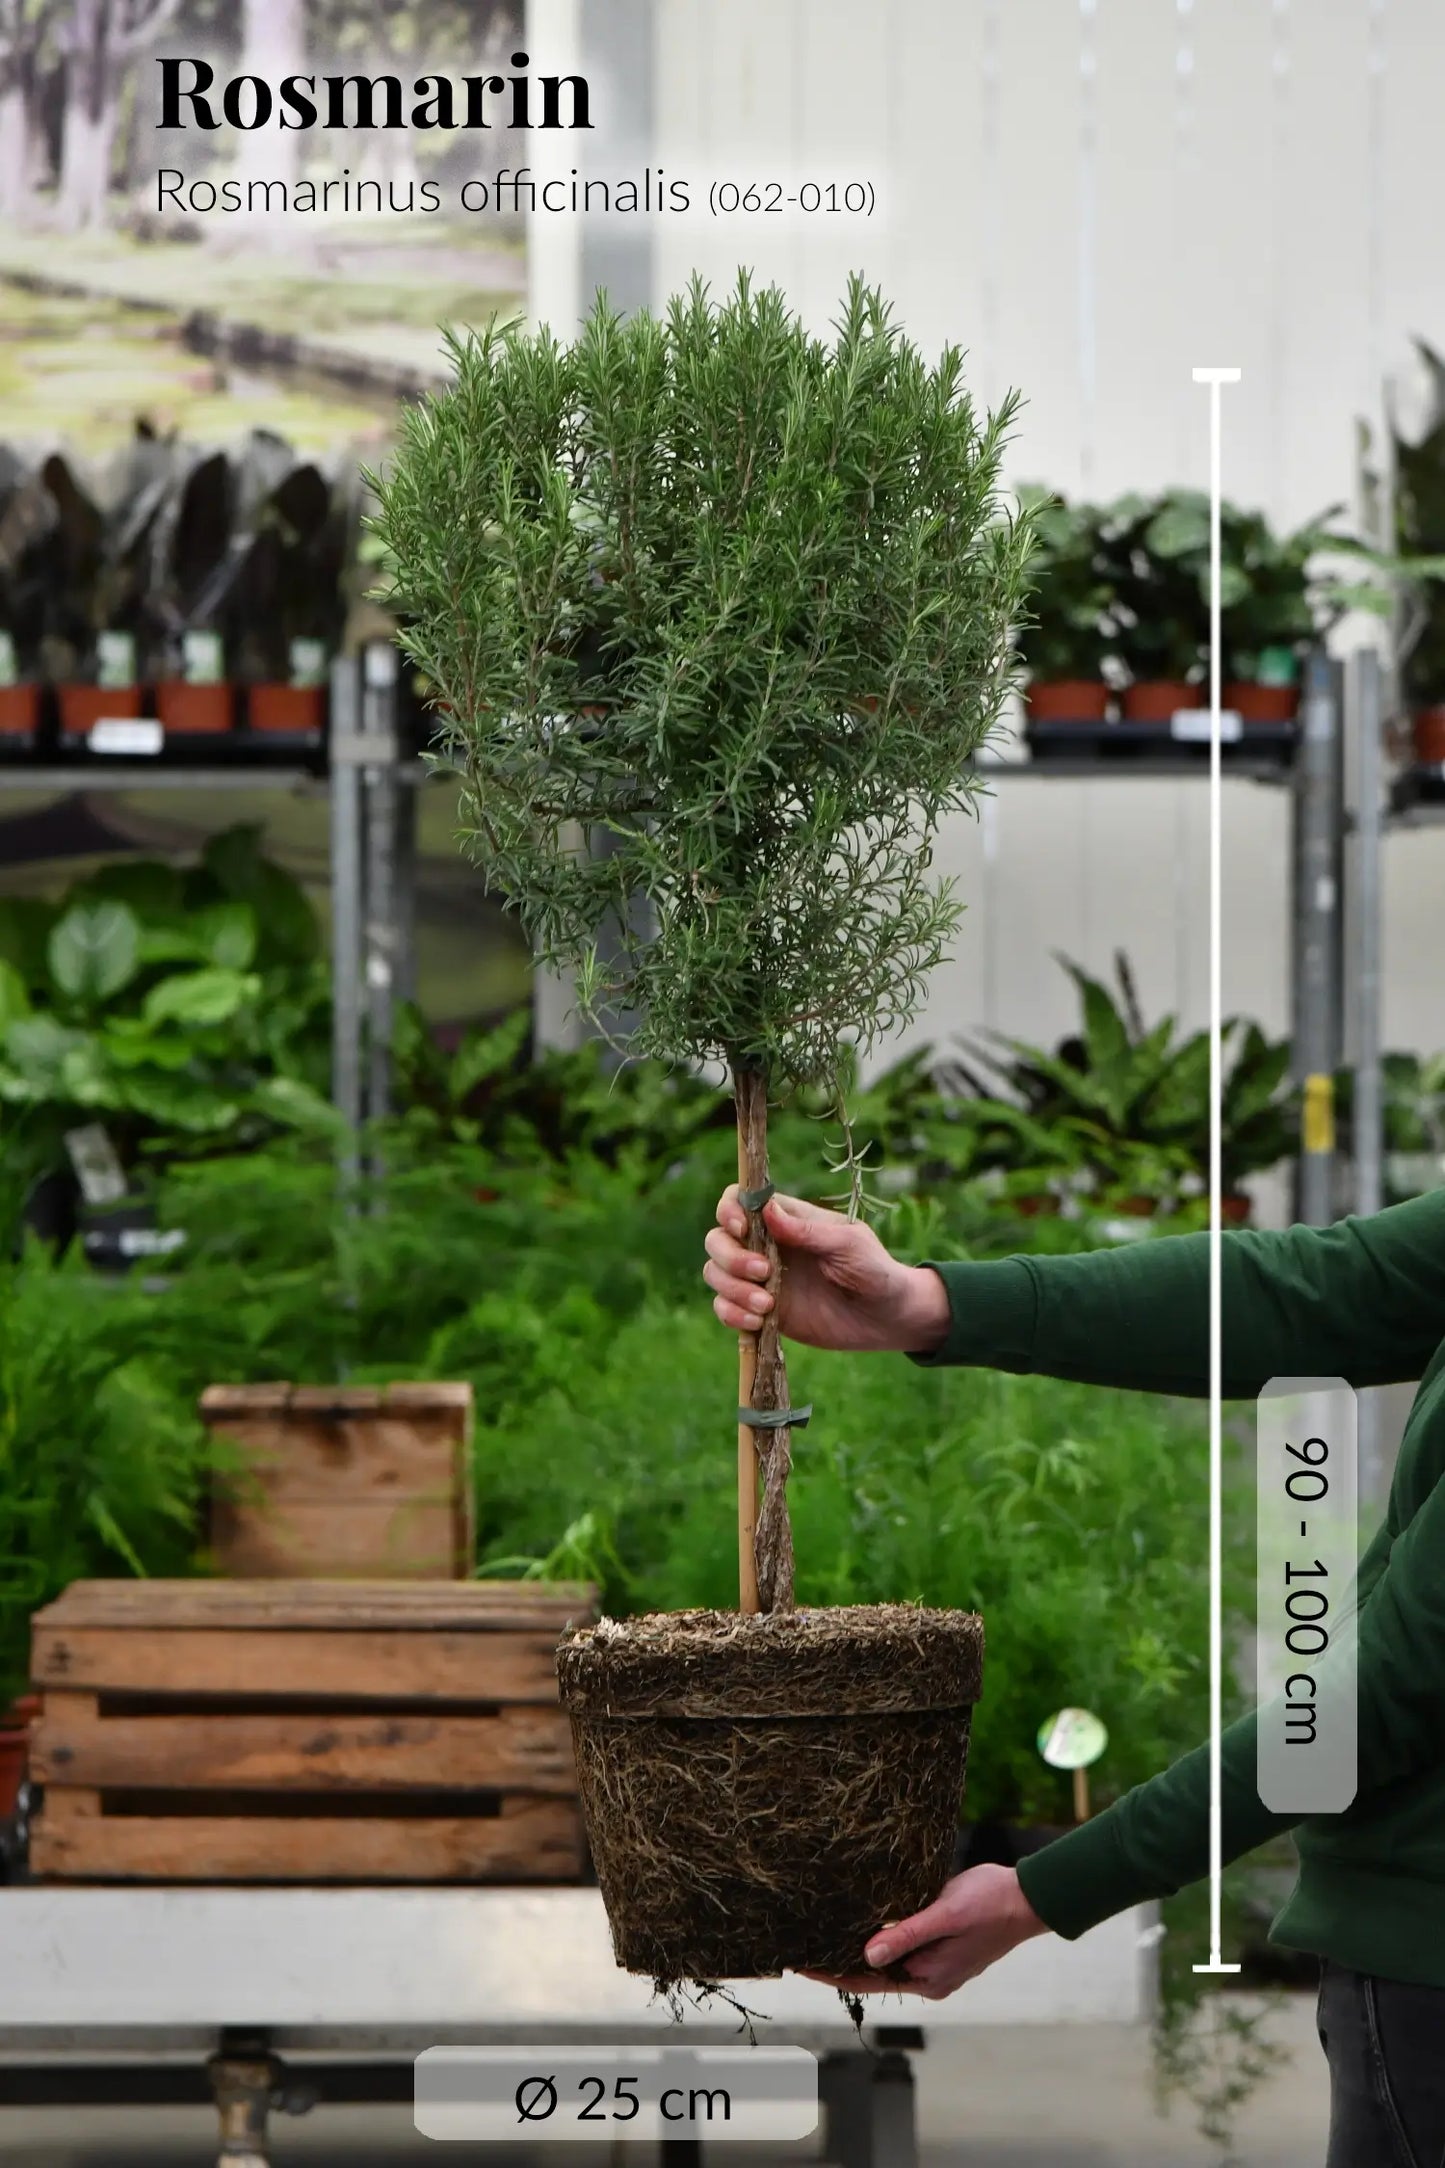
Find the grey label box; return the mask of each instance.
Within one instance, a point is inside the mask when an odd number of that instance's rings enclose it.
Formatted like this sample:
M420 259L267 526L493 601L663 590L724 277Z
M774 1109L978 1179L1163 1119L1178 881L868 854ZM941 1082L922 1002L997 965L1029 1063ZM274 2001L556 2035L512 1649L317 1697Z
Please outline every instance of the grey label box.
M715 2142L789 2142L811 2136L819 2121L817 2057L801 2047L438 2047L424 2052L416 2061L414 2121L420 2135L456 2141L587 2142L688 2137Z
M1276 1378L1259 1396L1257 1423L1257 1787L1260 1799L1273 1812L1303 1816L1343 1812L1357 1793L1357 1668L1353 1608L1358 1552L1357 1402L1353 1389L1340 1378Z

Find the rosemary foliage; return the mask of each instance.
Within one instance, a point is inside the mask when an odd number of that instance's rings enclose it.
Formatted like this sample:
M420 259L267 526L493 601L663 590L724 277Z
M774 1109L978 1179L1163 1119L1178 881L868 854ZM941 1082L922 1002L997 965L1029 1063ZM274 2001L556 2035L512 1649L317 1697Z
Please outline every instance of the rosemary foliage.
M1012 678L1010 633L1024 606L1032 517L1006 509L999 468L1018 400L978 419L951 347L931 367L900 332L880 294L854 278L831 339L813 337L775 289L755 291L746 274L720 305L697 280L660 315L617 316L601 296L573 345L513 327L448 338L455 382L406 414L373 525L394 570L407 650L433 687L447 749L464 775L468 836L489 883L520 914L542 962L576 972L580 1005L596 1019L627 1019L630 1049L678 1061L720 1059L778 1085L834 1083L845 1042L865 1047L908 1020L959 916L960 903L930 865L941 818L972 801L971 759L997 721Z

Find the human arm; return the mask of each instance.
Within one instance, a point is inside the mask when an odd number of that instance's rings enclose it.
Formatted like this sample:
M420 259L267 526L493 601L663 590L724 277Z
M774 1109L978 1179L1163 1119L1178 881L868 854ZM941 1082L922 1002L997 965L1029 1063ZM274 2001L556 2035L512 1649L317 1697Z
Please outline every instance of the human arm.
M909 1266L891 1257L872 1230L839 1214L776 1195L764 1209L784 1262L781 1328L787 1337L820 1347L905 1352L924 1363L980 1366L1198 1398L1208 1393L1208 1234L1169 1236L1084 1254ZM1253 1398L1274 1375L1342 1375L1357 1388L1420 1377L1445 1330L1445 1190L1368 1217L1348 1219L1328 1228L1228 1232L1221 1241L1225 1395ZM737 1330L756 1329L774 1298L759 1285L767 1266L743 1246L747 1223L734 1189L728 1189L707 1242L707 1277L720 1319Z
M1355 1615L1342 1617L1331 1652L1319 1671L1320 1706L1350 1685L1343 1666L1352 1644L1356 1671L1358 1797L1363 1800L1439 1767L1439 1735L1445 1708L1445 1580L1437 1570L1445 1540L1445 1481L1441 1479L1397 1538L1377 1537L1381 1558ZM1134 1905L1171 1896L1210 1873L1210 1749L1203 1744L1093 1818L1024 1860L1017 1871L1020 1894L1037 1919L1067 1940ZM1272 1812L1258 1797L1256 1763L1259 1716L1252 1712L1224 1730L1221 1741L1221 1861L1229 1864L1310 1818ZM892 1962L888 1935L879 1935L870 1949L884 1948L879 1963ZM891 1931L911 1936L923 1914ZM1004 1893L1000 1925L1013 1910ZM988 1932L986 1920L975 1923L976 1935Z
M783 1259L780 1328L785 1337L807 1345L838 1350L925 1353L941 1342L950 1322L950 1301L938 1274L928 1267L911 1267L892 1257L872 1229L839 1213L786 1196L773 1195L764 1206L764 1217ZM760 1284L769 1274L765 1258L746 1248L747 1217L732 1184L719 1201L715 1224L706 1237L705 1281L714 1291L714 1310L720 1321L736 1330L756 1331L776 1298Z
M1281 1231L1229 1231L1222 1239L1224 1394L1231 1398L1254 1397L1273 1376L1342 1376L1356 1388L1419 1378L1445 1332L1445 1191L1438 1191L1367 1218L1351 1218L1324 1229L1297 1226ZM1043 1374L1076 1381L1195 1397L1208 1396L1209 1235L1166 1236L1092 1253L936 1265L949 1297L950 1323L942 1342L914 1359Z

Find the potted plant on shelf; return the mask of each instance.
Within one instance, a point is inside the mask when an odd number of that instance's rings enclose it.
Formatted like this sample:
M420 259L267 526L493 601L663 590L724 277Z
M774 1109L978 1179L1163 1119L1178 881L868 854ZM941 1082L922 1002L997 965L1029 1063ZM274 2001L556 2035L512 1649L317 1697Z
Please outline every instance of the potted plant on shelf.
M179 1154L246 1148L283 1129L327 1133L326 977L315 916L293 878L260 854L255 829L236 828L211 837L194 867L132 858L91 871L56 901L0 897L0 1118L6 1126L7 1161L25 1188L72 1172L74 1132L102 1121L129 1176Z
M233 598L237 650L246 687L247 730L265 738L315 742L324 726L329 663L342 646L347 616L347 581L358 539L359 519L354 487L331 479L313 462L301 462L267 476L265 490L252 490L248 544Z
M998 468L1015 401L979 422L951 349L931 369L899 333L880 297L854 280L832 342L811 338L776 291L755 292L745 276L722 306L697 281L662 317L617 318L600 299L574 347L511 329L451 342L455 387L404 413L398 454L376 492L409 652L436 691L481 860L549 962L575 968L580 1002L645 1053L726 1064L736 1105L740 1185L754 1247L780 1269L767 1223L769 1101L786 1087L835 1080L848 1042L870 1043L911 1012L958 908L928 874L928 843L941 817L970 797L969 763L1007 701L1031 523L1003 515ZM658 1979L705 1981L852 1964L875 1925L935 1896L949 1868L983 1642L976 1616L904 1606L796 1607L786 1483L798 1426L775 1325L742 1340L738 1405L739 1609L605 1621L565 1639L557 1659L597 1870L620 1964ZM582 679L587 630L601 634L606 667ZM724 1411L698 1411L699 1452Z
M1421 765L1445 765L1445 361L1423 341L1415 342L1428 380L1429 398L1424 427L1408 437L1392 416L1395 548L1404 562L1405 607L1398 640L1401 695L1408 710L1415 758Z
M1276 535L1262 513L1224 504L1221 509L1221 647L1223 707L1239 714L1243 727L1292 723L1298 711L1301 664L1305 651L1321 637L1333 612L1328 607L1329 586L1316 573L1321 556L1345 545L1331 524L1341 508L1334 506L1284 536ZM1209 569L1207 518L1200 575L1207 602Z
M1226 503L1221 506L1221 662L1223 707L1239 714L1243 726L1290 722L1298 711L1300 658L1325 629L1331 587L1316 570L1323 554L1356 547L1331 526L1340 508L1334 506L1286 536L1277 536L1262 513ZM1178 643L1172 667L1180 673L1169 700L1186 684L1194 701L1194 654L1207 666L1210 592L1210 504L1203 493L1173 490L1148 513L1125 523L1120 540L1131 561L1129 656L1139 670L1150 639L1150 590L1156 590L1162 611L1175 617ZM1167 704L1138 686L1131 706L1137 713Z
M997 1034L996 1050L970 1045L952 1073L995 1122L996 1165L1036 1170L1051 1139L1057 1166L1075 1192L1107 1197L1125 1216L1184 1202L1207 1185L1209 1169L1209 1048L1207 1031L1181 1037L1171 1016L1150 1027L1143 1017L1128 959L1115 955L1116 991L1062 957L1080 997L1080 1025L1051 1051ZM1296 1096L1289 1080L1290 1043L1269 1040L1256 1024L1231 1018L1225 1024L1226 1067L1222 1085L1223 1217L1238 1225L1249 1218L1248 1177L1278 1165L1294 1150L1298 1127Z
M30 1728L40 1712L39 1696L25 1695L11 1702L7 1708L0 1708L0 1825L4 1823L16 1810L27 1767Z
M61 737L67 743L85 743L97 721L140 716L142 705L140 655L152 629L146 606L147 544L169 481L170 448L141 437L130 449L117 480L93 494L57 453L45 461L39 476L52 501L54 518L41 546L46 614L40 652L45 675L56 685Z
M1393 1198L1404 1198L1445 1186L1445 1054L1424 1056L1396 1051L1384 1057L1384 1116L1387 1184Z
M168 740L216 736L231 731L235 696L227 677L225 641L216 619L217 603L228 579L233 511L232 463L224 452L196 457L162 508L150 554L152 570L146 598L148 612L158 624L161 665L155 681L156 712Z
M41 720L39 653L44 623L45 598L37 547L55 521L51 498L20 458L7 447L0 447L0 751L28 751L36 742Z
M1035 585L1028 618L1017 637L1020 657L1029 674L1025 701L1030 722L1101 723L1106 720L1112 690L1105 670L1114 649L1114 628L1110 613L1113 591L1100 542L1100 514L1088 504L1071 505L1061 496L1034 485L1019 490L1020 501L1032 514L1036 542L1033 566Z
M1386 1202L1398 1203L1445 1185L1445 1054L1422 1055L1412 1051L1394 1050L1382 1055L1382 1121ZM1341 1150L1352 1159L1356 1154L1354 1070L1347 1066L1336 1073L1335 1092Z
M1119 657L1129 677L1120 699L1124 722L1168 725L1176 711L1196 706L1207 662L1208 606L1192 557L1200 500L1204 505L1207 537L1208 501L1194 492L1173 491L1152 499L1136 495L1123 496L1106 509L1101 525L1101 548L1115 594Z

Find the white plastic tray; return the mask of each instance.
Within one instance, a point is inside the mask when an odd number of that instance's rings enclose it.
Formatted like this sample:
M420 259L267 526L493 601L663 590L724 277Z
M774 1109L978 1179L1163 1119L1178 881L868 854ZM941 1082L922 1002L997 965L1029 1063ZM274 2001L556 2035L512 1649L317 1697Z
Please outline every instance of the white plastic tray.
M592 1888L433 1890L80 1889L30 1886L0 1890L0 2050L131 2035L137 2043L196 2038L222 2027L265 2027L280 2045L359 2046L382 2039L502 2038L566 2032L635 2036L674 2022L647 1982L616 1968L599 1893ZM873 2023L939 2032L991 2024L1142 2021L1153 2008L1157 1931L1154 1910L1146 1906L1107 1922L1073 1944L1039 1937L944 2002L890 1996L869 2002ZM792 2038L853 2036L835 1993L815 1982L791 1977L736 1984L737 1997ZM733 2034L738 2021L724 2010L687 2023Z

